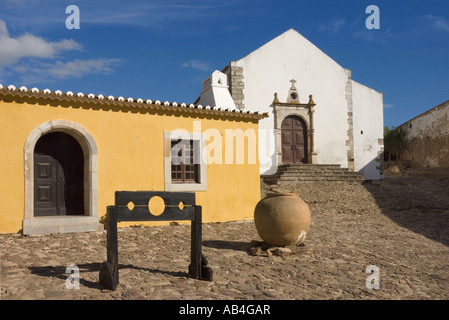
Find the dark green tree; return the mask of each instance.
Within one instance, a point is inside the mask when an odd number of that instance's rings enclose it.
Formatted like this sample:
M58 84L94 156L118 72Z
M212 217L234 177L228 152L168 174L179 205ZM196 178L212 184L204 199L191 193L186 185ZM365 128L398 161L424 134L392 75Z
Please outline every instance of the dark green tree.
M390 129L387 125L384 129L384 151L388 158L386 160L390 161L393 160L400 160L400 153L403 148L406 147L407 143L405 136L405 131L400 128L394 127Z

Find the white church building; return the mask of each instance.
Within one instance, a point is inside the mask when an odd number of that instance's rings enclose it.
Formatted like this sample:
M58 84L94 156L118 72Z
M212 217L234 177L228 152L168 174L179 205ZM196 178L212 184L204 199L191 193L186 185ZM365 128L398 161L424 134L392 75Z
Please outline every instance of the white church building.
M216 71L203 82L202 92L196 103L203 105L223 107L263 113L268 113L269 117L259 121L259 155L261 175L275 174L279 165L294 164L337 164L344 168L363 174L367 180L383 179L383 94L352 80L351 70L341 66L295 30L290 29L238 61L233 61L221 71Z

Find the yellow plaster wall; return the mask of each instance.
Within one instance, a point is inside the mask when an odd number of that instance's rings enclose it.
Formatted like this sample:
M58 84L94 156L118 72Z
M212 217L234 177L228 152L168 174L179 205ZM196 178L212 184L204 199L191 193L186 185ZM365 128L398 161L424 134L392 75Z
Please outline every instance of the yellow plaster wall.
M145 190L164 191L164 178L163 137L164 131L174 131L182 128L193 133L194 121L201 121L201 132L211 128L218 129L224 137L224 129L252 129L257 133L258 124L254 121L240 121L213 117L194 117L184 114L142 113L126 108L119 110L107 110L94 107L75 107L65 102L50 105L45 102L29 104L26 100L18 102L0 99L0 143L2 170L0 182L0 233L11 233L20 232L24 215L25 196L24 191L24 145L29 134L40 125L51 120L66 120L80 124L93 136L98 148L98 205L99 219L106 214L106 206L114 204L114 192L122 190L132 191ZM254 207L260 199L259 163L249 164L244 164L207 164L207 191L196 192L198 204L203 205L203 222L211 222L252 219Z

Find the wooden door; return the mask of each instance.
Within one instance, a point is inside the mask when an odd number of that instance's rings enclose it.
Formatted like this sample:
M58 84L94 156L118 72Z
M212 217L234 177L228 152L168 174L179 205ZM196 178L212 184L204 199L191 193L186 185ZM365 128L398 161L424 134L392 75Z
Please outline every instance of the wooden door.
M303 121L298 117L293 116L289 116L282 121L281 128L282 158L283 164L292 164L307 163L307 134L306 127Z
M57 215L57 180L58 162L50 156L43 154L35 154L34 157L34 216Z
M34 153L34 216L70 215L84 215L84 210L83 182L84 180L84 159L82 150L77 141L69 135L61 132L56 132L45 135L39 139L36 145Z

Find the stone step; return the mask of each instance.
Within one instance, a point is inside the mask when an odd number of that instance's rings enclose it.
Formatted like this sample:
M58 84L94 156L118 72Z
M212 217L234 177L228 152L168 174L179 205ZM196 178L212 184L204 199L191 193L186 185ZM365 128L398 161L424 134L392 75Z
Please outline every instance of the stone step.
M362 176L342 177L331 176L329 177L317 177L309 176L307 177L292 177L270 178L265 178L262 180L266 183L270 183L287 182L292 182L313 181L363 181L366 179Z
M289 169L290 170L324 170L331 169L329 170L336 169L336 170L341 169L341 166L339 165L309 165L305 164L303 165L281 165L277 168L283 170Z
M314 183L321 182L354 182L361 183L365 180L363 179L342 179L322 178L302 178L304 179L296 180L287 180L283 179L275 181L270 181L272 182L263 181L267 184L273 185L290 184L294 183L295 184L299 183L312 182L316 182Z
M293 171L309 172L312 171L332 171L347 170L347 168L342 168L338 165L334 166L328 165L321 165L323 166L314 165L312 166L305 165L301 166L279 166L278 168L278 172Z
M272 175L276 177L285 176L311 176L309 175L318 176L349 176L360 175L360 174L356 172L342 171L334 171L314 172L297 172L285 171L287 172L273 174L275 175Z
M335 180L339 180L343 181L348 180L362 180L366 179L362 176L305 176L303 177L281 177L276 179L272 179L272 180L283 181L294 181L311 180L315 180L319 181L324 180L330 181Z
M350 172L301 172L293 172L287 171L282 174L275 176L286 176L299 177L312 176L310 175L317 176L352 176L359 175L358 173Z
M266 183L271 184L276 184L302 182L337 181L350 181L361 182L365 180L365 177L357 172L348 171L348 168L343 168L339 165L318 165L307 164L303 165L280 165L276 174L269 176L262 176L262 180Z
M280 174L284 174L288 173L295 174L324 174L328 173L329 174L334 174L347 173L350 171L342 169L340 170L287 170L280 172L277 173Z

